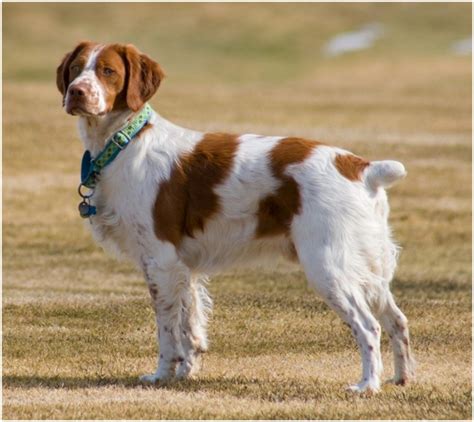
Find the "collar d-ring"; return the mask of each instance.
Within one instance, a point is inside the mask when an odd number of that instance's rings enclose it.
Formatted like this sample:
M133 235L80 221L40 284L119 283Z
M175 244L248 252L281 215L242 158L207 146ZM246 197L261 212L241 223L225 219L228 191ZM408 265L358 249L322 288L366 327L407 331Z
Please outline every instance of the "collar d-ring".
M91 188L89 188L83 184L81 182L78 187L78 195L84 199L88 199L92 197L95 191L95 189ZM89 192L87 193L83 193L82 190L83 186L84 187L87 189L89 189Z

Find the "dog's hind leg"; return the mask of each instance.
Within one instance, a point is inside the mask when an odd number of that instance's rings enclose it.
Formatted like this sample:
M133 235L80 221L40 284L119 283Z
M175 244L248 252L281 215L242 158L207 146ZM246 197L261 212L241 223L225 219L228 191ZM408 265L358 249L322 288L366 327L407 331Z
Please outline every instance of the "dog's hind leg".
M381 331L380 326L370 309L361 286L357 280L350 279L346 271L336 264L337 260L333 253L339 249L324 242L318 242L316 237L313 237L311 243L302 244L295 240L299 260L303 267L310 285L315 289L328 305L332 309L348 324L358 345L362 360L363 376L358 384L349 387L350 390L357 392L371 391L376 392L380 387L380 378L382 370L382 363L380 349L380 339ZM306 229L306 233L302 232L300 240L304 241L304 237L309 235Z
M358 384L349 387L350 391L359 392L370 391L375 392L380 389L380 379L383 368L380 350L380 338L381 332L380 325L370 311L368 306L362 296L356 292L341 291L336 288L322 297L331 309L332 309L348 324L357 343L362 360L362 378Z
M393 382L398 385L404 385L409 381L414 379L415 375L415 364L410 347L409 333L408 328L407 319L400 309L398 308L390 291L387 291L387 298L384 306L381 310L379 317L380 322L388 334L391 342L393 352L394 364L394 369L395 373Z
M396 385L404 385L415 377L415 362L410 347L410 341L407 320L405 316L396 304L390 289L390 285L396 266L396 260L398 253L398 247L392 242L390 238L387 238L383 245L378 275L382 280L382 288L378 297L376 309L378 319L389 336L393 351L394 367L395 374L393 380ZM388 205L387 208L386 215L388 212Z

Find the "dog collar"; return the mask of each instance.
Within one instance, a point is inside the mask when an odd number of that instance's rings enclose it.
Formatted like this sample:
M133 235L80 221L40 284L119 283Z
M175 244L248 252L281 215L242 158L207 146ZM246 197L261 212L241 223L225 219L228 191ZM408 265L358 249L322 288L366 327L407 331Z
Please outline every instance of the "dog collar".
M83 200L79 205L79 210L81 217L86 218L96 214L96 208L90 205L89 201L99 180L99 176L102 170L113 162L120 152L124 150L141 129L147 124L152 112L151 106L147 103L136 117L124 128L117 132L109 138L103 150L93 159L89 150L86 150L82 158L81 171L81 183L79 184L78 191ZM83 187L89 188L93 191L85 195L82 191Z

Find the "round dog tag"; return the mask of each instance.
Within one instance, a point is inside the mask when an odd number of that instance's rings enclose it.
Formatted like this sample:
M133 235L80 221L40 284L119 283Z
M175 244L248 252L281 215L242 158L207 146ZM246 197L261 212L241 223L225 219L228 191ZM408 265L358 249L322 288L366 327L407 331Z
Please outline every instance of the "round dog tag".
M82 201L79 205L78 207L80 215L83 218L87 218L91 216L96 214L96 207L92 206L84 201Z

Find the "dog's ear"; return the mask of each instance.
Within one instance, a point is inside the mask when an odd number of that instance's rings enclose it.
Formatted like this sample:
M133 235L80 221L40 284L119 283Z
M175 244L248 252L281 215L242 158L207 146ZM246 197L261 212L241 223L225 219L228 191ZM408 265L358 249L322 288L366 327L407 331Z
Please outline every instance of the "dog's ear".
M56 84L58 89L64 97L69 83L69 67L71 63L83 49L93 44L92 42L88 41L83 41L78 44L73 51L70 52L65 55L61 63L57 68L56 73Z
M126 45L124 51L124 57L126 68L126 99L127 107L134 111L138 111L143 105L147 101L154 95L165 75L159 64L146 55L141 53L132 45Z

